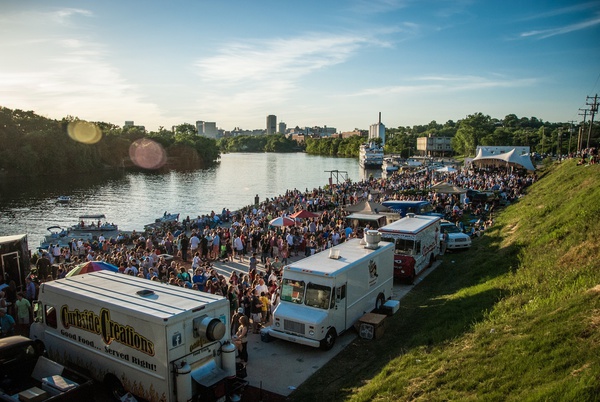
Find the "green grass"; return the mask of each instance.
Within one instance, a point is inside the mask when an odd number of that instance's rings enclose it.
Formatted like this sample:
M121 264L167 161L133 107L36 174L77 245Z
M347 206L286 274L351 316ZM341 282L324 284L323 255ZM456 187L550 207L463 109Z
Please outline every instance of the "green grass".
M309 379L290 396L291 401L409 401L485 400L494 401L600 401L600 166L577 166L574 160L559 165L552 165L540 175L540 180L529 189L527 196L499 213L495 225L466 252L444 255L442 264L402 300L400 312L387 319L385 334L381 339L370 341L358 339Z

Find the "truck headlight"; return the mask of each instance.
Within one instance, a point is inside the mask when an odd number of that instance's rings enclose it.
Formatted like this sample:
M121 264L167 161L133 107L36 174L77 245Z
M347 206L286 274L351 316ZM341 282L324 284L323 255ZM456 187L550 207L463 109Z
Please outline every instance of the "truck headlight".
M276 327L280 327L280 322L277 322L275 323Z
M314 330L310 330L309 333L310 336L314 336L315 333Z

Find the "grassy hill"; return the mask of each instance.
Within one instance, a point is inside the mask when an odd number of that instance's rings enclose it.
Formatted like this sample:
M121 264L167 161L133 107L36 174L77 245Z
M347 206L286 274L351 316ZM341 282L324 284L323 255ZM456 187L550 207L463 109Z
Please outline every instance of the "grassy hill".
M575 161L568 161L545 170L525 197L498 214L495 225L482 237L475 240L471 251L444 255L442 264L403 299L399 313L389 319L382 339L371 341L358 339L295 391L289 398L294 401L350 400L355 401L404 401L408 400L439 401L443 400L588 401L600 400L600 166L576 166Z

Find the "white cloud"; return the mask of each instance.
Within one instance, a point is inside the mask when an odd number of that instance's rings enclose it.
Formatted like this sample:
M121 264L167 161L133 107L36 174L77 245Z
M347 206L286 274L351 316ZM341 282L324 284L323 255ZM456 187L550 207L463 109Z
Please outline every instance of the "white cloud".
M526 32L521 33L519 36L523 38L533 37L534 38L545 39L553 36L565 34L589 28L593 27L600 24L600 16L596 16L595 18L564 26L550 29L538 30L534 30Z
M414 82L423 82L410 85L399 85L371 88L366 89L354 94L346 95L352 97L357 97L377 95L412 94L434 93L458 91L467 91L494 88L506 88L515 87L520 88L533 85L539 80L532 78L519 78L515 79L507 78L499 75L493 78L489 78L478 76L438 75L440 76L428 76L416 77L410 80Z

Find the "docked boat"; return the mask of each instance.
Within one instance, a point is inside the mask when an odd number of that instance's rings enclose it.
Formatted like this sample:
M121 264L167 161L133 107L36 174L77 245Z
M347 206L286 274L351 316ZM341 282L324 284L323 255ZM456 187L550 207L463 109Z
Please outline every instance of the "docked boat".
M71 197L62 195L58 197L57 198L57 202L60 203L69 203L71 201Z
M395 172L399 170L400 164L395 158L391 157L387 158L385 158L382 167L383 171L390 173Z
M118 226L115 224L106 222L106 216L103 214L94 214L90 215L83 215L79 216L79 223L69 228L69 232L73 232L77 233L84 232L107 232L118 231Z
M384 151L382 146L378 146L375 142L371 142L366 144L362 144L359 149L359 162L360 166L367 169L372 168L381 168L383 164L384 158Z
M168 213L166 210L162 217L160 217L156 219L153 223L145 225L143 229L148 230L159 228L166 224L169 224L178 222L180 214L178 213Z
M92 233L81 233L81 232L74 234L66 229L59 226L51 226L46 229L50 232L45 235L43 240L40 242L39 249L47 250L50 245L58 245L61 247L68 246L73 237L76 237L77 239L90 240L92 239Z

